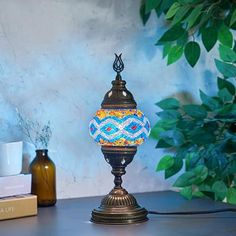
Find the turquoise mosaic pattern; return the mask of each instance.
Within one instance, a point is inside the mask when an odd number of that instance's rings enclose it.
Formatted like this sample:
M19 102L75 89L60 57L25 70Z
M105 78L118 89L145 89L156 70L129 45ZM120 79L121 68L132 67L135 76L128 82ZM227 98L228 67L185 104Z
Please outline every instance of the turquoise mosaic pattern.
M137 146L141 144L148 138L150 131L150 124L148 120L141 111L135 109L129 110L131 109L115 110L106 110L100 109L96 114L96 115L90 123L89 128L90 134L96 142L101 145L116 146Z

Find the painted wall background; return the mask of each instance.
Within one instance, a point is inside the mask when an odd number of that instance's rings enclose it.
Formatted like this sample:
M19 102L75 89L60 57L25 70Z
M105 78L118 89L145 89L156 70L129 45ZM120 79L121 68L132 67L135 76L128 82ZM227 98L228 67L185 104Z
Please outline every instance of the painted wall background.
M161 48L155 47L154 43L164 30L161 20L159 30L157 31L155 14L144 28L139 16L139 1L135 0L20 0L0 0L0 132L0 141L11 141L25 139L18 126L15 108L17 107L25 116L34 121L38 121L43 124L50 120L53 134L49 150L50 155L57 167L57 183L58 197L63 198L106 194L113 187L113 179L108 165L104 160L100 149L88 135L88 124L94 113L100 106L105 92L111 88L111 81L115 75L112 69L114 54L122 52L125 65L123 77L127 82L127 88L132 91L141 110L150 118L151 124L155 125L157 108L154 103L169 96L181 97L187 101L198 100L198 88L211 94L215 91L215 77L212 53L207 57L201 59L193 71L184 60L168 67L165 61L161 59ZM165 181L162 174L155 172L156 165L163 152L155 149L155 141L150 139L140 147L134 160L127 169L127 173L124 178L124 185L131 192L154 191L168 189L175 178ZM34 149L29 145L25 145L25 154L30 162L34 156Z

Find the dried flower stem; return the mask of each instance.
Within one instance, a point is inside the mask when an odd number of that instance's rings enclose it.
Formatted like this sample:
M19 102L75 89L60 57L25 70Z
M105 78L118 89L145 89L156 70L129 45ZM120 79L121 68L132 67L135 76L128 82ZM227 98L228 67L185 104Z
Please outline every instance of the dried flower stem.
M50 120L46 125L42 126L37 122L34 122L24 118L20 112L16 108L19 121L19 124L24 134L35 147L37 149L47 149L52 133L50 126Z

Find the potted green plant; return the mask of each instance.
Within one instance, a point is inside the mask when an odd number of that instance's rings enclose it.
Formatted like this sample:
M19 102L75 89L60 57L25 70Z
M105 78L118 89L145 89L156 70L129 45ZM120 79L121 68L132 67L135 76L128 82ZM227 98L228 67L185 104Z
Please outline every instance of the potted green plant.
M157 166L157 171L164 171L166 179L182 171L184 172L178 176L174 186L180 189L180 193L187 198L190 199L194 196L202 197L206 196L218 201L226 201L229 203L236 204L236 127L236 92L234 80L236 76L236 44L234 40L233 32L236 28L236 1L227 1L220 0L216 1L192 0L146 0L141 3L140 13L144 24L148 21L151 13L154 11L158 18L163 14L167 23L167 29L157 42L156 45L163 46L163 58L167 58L167 65L174 63L184 55L190 66L194 67L204 49L208 52L215 46L219 49L219 59L215 59L215 65L220 75L217 79L218 93L214 96L208 96L204 91L200 91L201 104L182 104L177 98L167 98L155 104L163 110L157 114L159 118L151 133L152 137L158 140L156 148L164 148L168 150L169 154L162 157ZM202 42L203 46L198 42Z

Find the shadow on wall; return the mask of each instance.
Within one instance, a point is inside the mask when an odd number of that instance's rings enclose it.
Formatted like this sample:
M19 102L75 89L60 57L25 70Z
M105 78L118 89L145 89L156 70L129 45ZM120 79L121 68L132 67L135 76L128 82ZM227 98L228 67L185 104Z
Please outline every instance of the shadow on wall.
M31 156L27 153L23 153L23 159L22 170L22 174L26 174L29 173L29 167L31 160Z
M142 29L144 30L137 34L134 40L135 47L134 47L136 52L140 52L143 53L148 60L151 61L156 57L156 56L157 51L160 55L163 48L155 46L154 43L157 37L156 38L156 33L148 34L145 29Z
M95 18L90 20L89 24L93 30L91 31L92 35L96 35L96 37L100 38L107 34L107 32L111 32L109 38L111 39L113 35L116 40L113 40L113 48L121 48L121 45L125 45L129 43L133 44L134 49L136 53L143 53L147 59L151 61L156 55L157 51L161 51L161 47L155 47L155 43L159 37L165 31L164 20L162 23L162 20L158 21L156 15L152 14L151 18L148 22L146 26L143 26L141 18L139 14L139 10L140 4L136 2L132 1L127 1L122 3L122 5L119 1L101 0L95 5L103 11L107 11L106 17L98 22ZM157 22L160 26L156 27ZM130 38L134 39L130 42ZM119 32L118 36L116 32ZM136 22L133 20L136 19ZM96 28L94 27L96 24ZM106 40L106 38L103 39Z
M177 93L174 95L169 96L171 97L175 96L182 104L196 104L197 102L195 98L194 98L190 92L186 91L181 91Z
M16 111L15 106L8 101L1 95L0 96L0 110L4 112L1 112L0 123L1 130L0 135L0 141L3 142L13 142L17 141L22 140L22 133L20 127L18 123Z
M203 72L203 76L204 92L210 95L215 95L216 93L216 82L217 78L216 73L214 73L208 69Z

